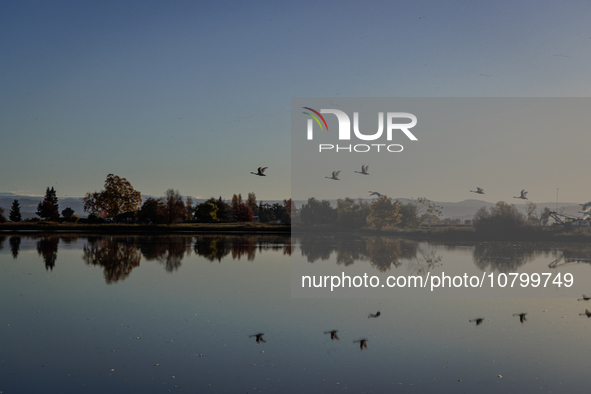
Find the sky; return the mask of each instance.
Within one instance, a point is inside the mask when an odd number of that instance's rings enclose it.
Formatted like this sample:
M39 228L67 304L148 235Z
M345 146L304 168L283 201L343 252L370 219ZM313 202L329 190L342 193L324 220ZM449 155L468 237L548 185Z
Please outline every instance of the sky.
M292 2L188 1L95 1L16 1L0 3L0 191L42 196L47 186L56 188L58 197L71 197L102 189L107 173L124 177L144 195L162 196L170 187L187 196L230 198L235 193L255 192L259 200L279 200L291 196L291 101L293 97L588 97L591 85L591 4L586 1L509 1L487 2L459 1ZM561 201L587 202L591 197L581 185L586 168L563 168L552 183L542 176L532 176L525 187L536 192L536 201L554 201L559 187ZM424 196L436 201L461 201L475 196L453 182L451 187L445 179L426 189L425 171L406 178L394 197ZM552 147L539 139L535 149L518 149L502 140L493 141L500 155L518 155L522 163L536 163L542 150L547 160L559 160ZM428 158L434 168L458 167L452 148L446 155L417 150L414 154ZM498 180L499 194L477 196L493 203L501 196L518 194L522 181L505 185ZM577 147L577 155L591 141L587 132L563 142ZM477 169L501 177L509 171L492 164ZM491 141L476 134L470 141L483 149ZM265 178L249 174L260 166L268 167ZM467 135L454 135L458 147L467 146ZM473 179L466 179L466 189L478 187ZM535 135L522 135L523 141Z

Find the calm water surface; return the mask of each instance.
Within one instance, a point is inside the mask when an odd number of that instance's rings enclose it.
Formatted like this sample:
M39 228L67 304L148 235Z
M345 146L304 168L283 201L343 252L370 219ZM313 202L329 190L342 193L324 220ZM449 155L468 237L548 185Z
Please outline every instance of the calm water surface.
M561 298L528 299L422 298L373 299L291 299L290 256L297 256L308 264L353 265L369 273L435 272L449 261L463 261L472 269L511 272L537 264L589 274L588 251L585 245L518 245L490 244L456 246L373 239L357 240L363 247L310 246L305 239L271 236L94 237L73 235L29 236L0 236L0 390L4 393L43 392L78 393L125 393L210 392L214 393L299 392L421 393L432 392L588 392L588 371L591 364L591 319L579 316L587 305L574 290L564 291ZM528 312L523 325L512 313ZM266 344L248 336L262 332ZM331 340L328 330L338 330L339 340ZM468 320L483 317L483 323L478 326ZM367 339L367 348L360 349L359 339ZM378 318L368 318L368 313L382 312ZM391 242L393 249L380 245Z

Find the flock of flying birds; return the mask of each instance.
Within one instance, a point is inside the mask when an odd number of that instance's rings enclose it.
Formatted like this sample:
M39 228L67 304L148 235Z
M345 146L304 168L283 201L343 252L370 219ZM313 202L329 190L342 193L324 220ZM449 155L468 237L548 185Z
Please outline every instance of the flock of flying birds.
M583 210L579 212L591 217L591 202L581 204ZM340 340L337 334L338 330L324 331L324 334L331 334L331 340ZM367 349L367 339L353 340L354 343L359 343L362 352L364 348ZM251 172L252 175L265 176L264 171L269 167L259 167L256 172ZM255 337L257 343L266 342L263 338L264 333L254 334L249 337ZM365 175L369 175L369 166L363 165L361 171L355 171L353 172ZM512 316L519 316L521 324L528 320L526 318L527 313L516 313ZM524 189L520 191L520 196L514 196L513 198L528 200L526 196L528 192ZM324 177L333 180L340 180L339 177L341 171L333 171L331 177ZM482 324L485 318L476 318L468 321L470 322L474 322L478 325ZM591 311L589 308L585 308L585 312L579 315L591 318ZM481 194L485 194L484 190L478 186L476 191L470 189L470 192ZM382 193L369 191L371 197L372 196L382 197ZM376 318L381 315L379 311L375 314L370 314L367 318ZM587 301L591 299L591 298L583 293L581 300Z
M583 219L591 219L591 201L580 205L581 205L582 209L583 210L578 212L584 214ZM250 173L259 176L266 176L265 171L268 167L259 167L256 172L252 172ZM361 171L353 171L357 173L364 175L369 175L369 165L362 165ZM333 171L330 177L326 176L325 178L333 180L340 180L339 176L341 172L340 170L338 171ZM527 196L528 192L522 189L519 196L514 196L513 198L528 200ZM477 187L476 190L471 190L469 191L478 194L485 194L483 188ZM380 197L384 194L374 191L369 191L370 196L375 196Z
M333 180L340 180L339 175L340 177L341 170L337 171L333 171L331 176L325 176L325 178ZM370 175L368 171L370 166L362 164L361 171L353 171L356 173L364 175ZM259 176L265 176L264 171L269 167L259 167L256 172L249 172L252 174ZM514 198L522 199L527 200L528 198L526 196L528 192L522 189L520 196L514 196ZM477 186L477 190L470 190L470 192L481 194L485 194L483 189ZM370 196L374 196L381 197L382 195L381 193L374 191L369 191ZM588 204L591 211L591 202L586 204ZM586 208L583 209L586 210Z
M591 202L588 202L580 205L582 207L582 211L578 211L578 212L583 214L584 219L587 219L591 218ZM528 192L523 189L520 194L520 196L515 196L512 198L516 198L525 200L529 199L526 196ZM480 194L485 194L483 189L479 187L478 186L475 191L473 189L469 191L475 193Z
M368 348L367 341L369 340L366 338L362 338L353 341L353 343L359 343L360 349L362 351ZM335 340L340 341L340 339L337 334L339 330L332 329L334 330L325 331L324 334L330 334L331 341ZM266 341L263 337L264 333L259 333L248 336L250 338L254 337L257 343L262 343L260 342L266 343ZM378 318L381 314L379 310L376 314L370 313L367 318Z

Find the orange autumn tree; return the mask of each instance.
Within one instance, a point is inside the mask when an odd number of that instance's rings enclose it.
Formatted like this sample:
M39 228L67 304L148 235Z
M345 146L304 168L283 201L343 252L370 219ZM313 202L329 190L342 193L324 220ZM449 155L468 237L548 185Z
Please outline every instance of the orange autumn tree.
M370 212L367 218L367 223L371 226L379 230L386 228L395 226L401 222L400 208L401 204L398 200L392 202L392 198L383 195L373 201L370 207Z
M129 181L113 174L109 174L106 179L103 190L99 192L87 193L83 199L84 205L84 211L99 216L107 218L112 218L122 213L133 211L137 210L142 202L141 193L133 188Z

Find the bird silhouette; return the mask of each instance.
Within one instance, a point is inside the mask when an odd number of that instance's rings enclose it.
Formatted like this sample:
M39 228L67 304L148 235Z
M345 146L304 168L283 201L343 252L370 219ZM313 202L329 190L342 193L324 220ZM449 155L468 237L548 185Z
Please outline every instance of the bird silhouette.
M264 173L264 171L269 167L259 167L257 173L253 172L250 173L256 175L261 176L267 176Z
M330 331L325 331L324 334L326 334L330 333L331 335L331 340L340 340L340 339L337 334L338 330L332 330Z
M520 323L522 323L522 324L526 321L528 320L524 317L528 314L526 313L516 313L512 315L515 316L519 316L520 318Z
M588 203L580 204L580 207L581 205L583 211L586 211L591 208L591 202L586 202Z
M521 192L521 195L519 197L515 196L513 198L523 199L527 199L526 195L527 195L528 192L523 189Z
M362 165L362 170L361 172L355 171L353 172L362 174L366 175L369 175L369 173L367 172L369 168L369 166Z
M578 301L582 300L587 301L591 299L591 297L587 296L584 292L582 295L582 298L578 299Z
M257 333L259 334L254 334L249 336L249 338L254 337L256 337L256 342L258 343L262 343L260 342L266 343L266 341L263 337L264 333Z
M374 314L370 313L368 316L368 318L376 318L380 316L381 315L380 311L376 311L378 312Z
M476 191L471 190L469 191L475 193L480 194L485 194L482 188L479 187L478 186Z
M468 321L470 322L475 322L477 326L478 325L482 324L484 320L484 318L478 318L474 319Z
M336 180L341 180L338 177L341 171L333 171L332 173L332 177L324 177L326 178Z
M587 308L585 308L585 313L581 314L578 315L582 316L586 315L589 319L591 316L591 310L590 310Z
M382 195L381 193L377 192L373 191L375 192L369 191L370 195L371 196L376 195L377 197L381 197Z
M353 343L359 343L361 351L363 351L364 347L366 349L368 348L367 343L367 339L361 339L359 340L354 340Z

